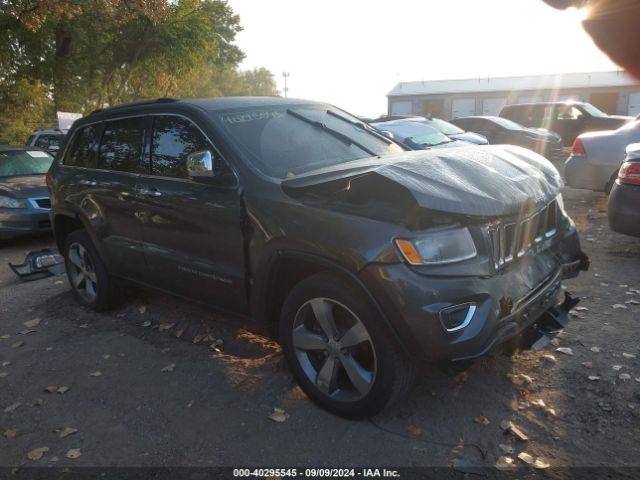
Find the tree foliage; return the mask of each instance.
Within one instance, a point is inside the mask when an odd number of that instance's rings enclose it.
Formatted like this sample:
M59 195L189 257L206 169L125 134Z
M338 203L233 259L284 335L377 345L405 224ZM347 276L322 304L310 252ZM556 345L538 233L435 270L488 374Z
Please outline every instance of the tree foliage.
M244 55L234 42L241 27L239 18L224 0L0 0L0 90L3 96L19 98L28 90L42 98L33 101L44 107L33 113L35 120L44 123L55 110L87 112L95 108L159 96L202 97L225 95L277 94L273 74L262 68L244 72L237 71ZM15 117L14 103L0 105L0 116ZM0 137L8 138L3 125Z

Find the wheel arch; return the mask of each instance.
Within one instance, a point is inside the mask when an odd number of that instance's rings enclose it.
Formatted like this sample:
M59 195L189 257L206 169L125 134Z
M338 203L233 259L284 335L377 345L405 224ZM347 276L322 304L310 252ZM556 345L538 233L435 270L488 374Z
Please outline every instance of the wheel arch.
M271 334L276 338L281 309L288 294L294 286L304 279L319 272L329 272L357 287L369 300L378 313L381 320L404 353L408 351L406 346L374 297L355 273L333 260L314 254L296 251L277 251L269 260L256 290L258 292L253 304L253 311L257 313L256 318L267 326Z
M63 252L65 243L68 236L73 232L85 228L84 224L76 214L66 213L55 213L53 220L53 228L55 241L59 251Z

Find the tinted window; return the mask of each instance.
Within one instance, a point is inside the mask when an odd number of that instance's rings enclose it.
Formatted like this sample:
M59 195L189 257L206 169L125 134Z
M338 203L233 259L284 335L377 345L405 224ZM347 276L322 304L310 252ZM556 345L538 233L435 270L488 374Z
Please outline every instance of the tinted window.
M37 146L44 149L48 149L52 147L59 147L64 138L64 135L58 134L44 134L39 136L35 142L35 146Z
M215 153L204 136L193 123L183 118L169 115L154 117L151 151L152 155L151 166L151 174L160 176L182 178L188 178L188 173L186 160L188 155L195 152L206 150Z
M65 165L75 166L89 168L96 168L98 125L91 125L77 130L73 138L73 142L64 160Z
M403 151L401 147L383 137L357 119L344 112L327 105L317 104L307 105L293 104L289 106L280 105L221 112L215 117L247 160L268 176L279 178L289 178L326 167L330 167L355 160L398 153Z
M105 124L104 131L100 145L99 166L104 169L137 173L148 173L148 169L141 161L141 149L143 126L143 117L137 117L107 122Z

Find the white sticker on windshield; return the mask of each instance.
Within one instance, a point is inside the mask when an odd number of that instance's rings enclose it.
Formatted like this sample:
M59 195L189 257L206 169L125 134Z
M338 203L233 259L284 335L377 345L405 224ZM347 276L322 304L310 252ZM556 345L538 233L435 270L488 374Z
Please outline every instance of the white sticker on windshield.
M32 157L36 158L40 158L44 157L45 158L49 157L49 156L46 152L42 151L28 151L27 153Z

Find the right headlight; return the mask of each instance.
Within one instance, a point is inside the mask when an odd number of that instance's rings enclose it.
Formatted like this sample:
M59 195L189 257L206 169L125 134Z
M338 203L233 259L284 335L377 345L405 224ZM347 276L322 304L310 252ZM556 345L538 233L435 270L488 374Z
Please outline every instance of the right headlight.
M442 230L426 233L414 239L396 239L395 242L405 260L412 265L440 265L458 262L471 259L477 256L477 251L471 234L467 228L454 228L456 229Z
M4 196L0 196L0 208L11 208L16 209L23 208L27 208L27 203L22 200L17 199L10 197Z

